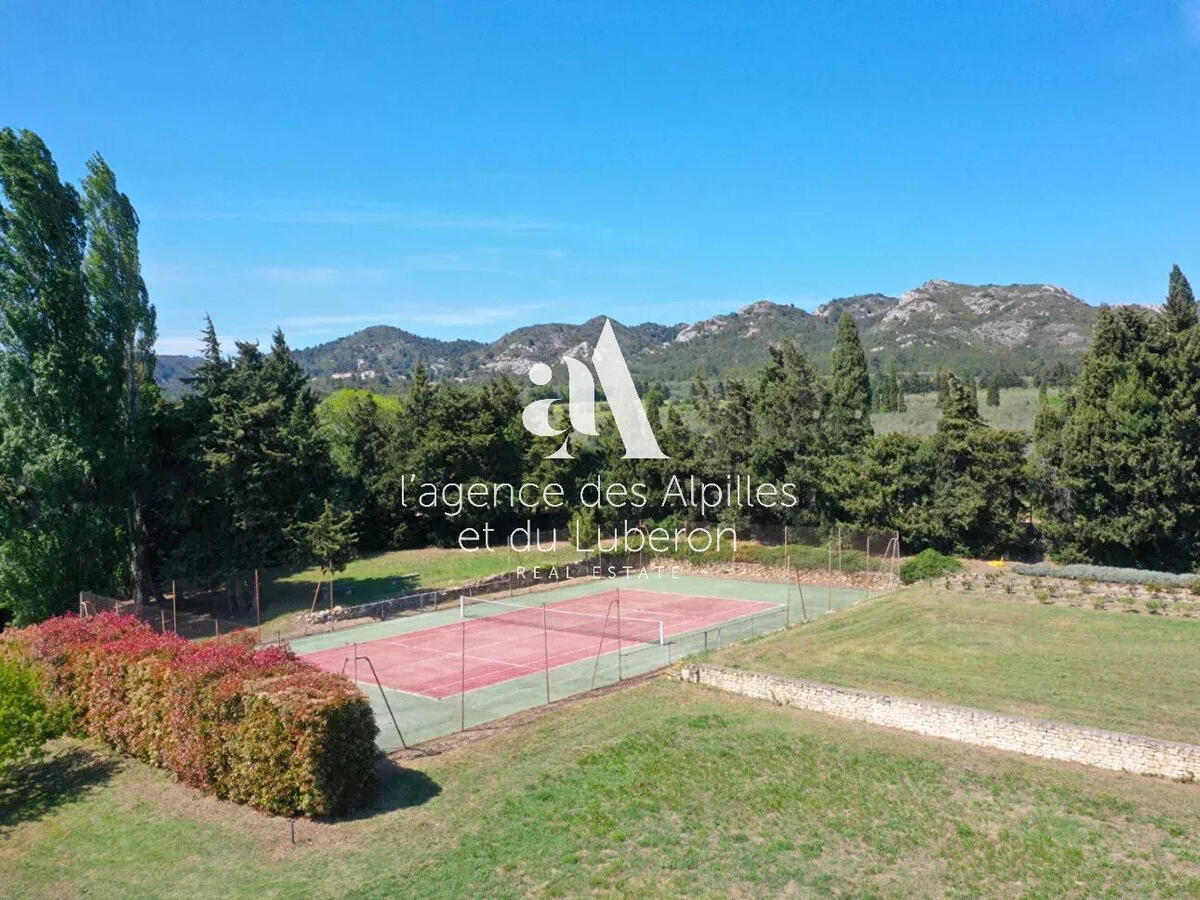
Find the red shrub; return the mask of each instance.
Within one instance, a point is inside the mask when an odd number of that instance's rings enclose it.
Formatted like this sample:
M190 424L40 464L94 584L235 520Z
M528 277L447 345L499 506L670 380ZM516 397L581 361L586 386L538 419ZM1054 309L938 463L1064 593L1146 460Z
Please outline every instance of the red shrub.
M238 634L205 643L193 643L173 635L157 633L137 619L108 613L85 619L67 615L4 635L4 649L24 655L41 668L50 699L72 715L75 732L95 737L121 751L173 772L183 781L223 797L280 814L330 815L352 809L363 801L373 781L376 727L368 702L348 679L315 669L281 647L255 649L251 640Z

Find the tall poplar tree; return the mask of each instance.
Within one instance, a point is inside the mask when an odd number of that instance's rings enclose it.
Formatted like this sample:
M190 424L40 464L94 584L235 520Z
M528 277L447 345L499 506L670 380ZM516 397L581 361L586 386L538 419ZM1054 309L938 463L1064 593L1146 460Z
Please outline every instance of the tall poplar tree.
M149 550L144 511L152 409L157 401L154 344L156 337L155 316L141 272L138 241L139 221L130 199L118 190L115 175L99 154L88 162L88 175L83 182L88 241L84 272L90 293L100 355L103 407L110 415L99 423L103 430L97 435L106 445L107 468L100 482L115 507L123 509L129 571L126 578L131 596L140 602L147 602L152 591Z
M104 501L99 481L107 467L102 435L111 411L105 408L94 317L83 271L86 229L78 191L61 181L50 151L35 133L0 129L0 387L0 604L11 610L19 622L31 621L70 607L82 589L109 590L121 566L122 546L119 524Z

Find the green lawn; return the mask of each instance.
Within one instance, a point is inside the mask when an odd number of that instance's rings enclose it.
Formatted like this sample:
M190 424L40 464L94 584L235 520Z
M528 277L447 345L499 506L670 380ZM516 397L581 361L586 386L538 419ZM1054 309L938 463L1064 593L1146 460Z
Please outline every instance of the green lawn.
M832 563L833 568L853 572L868 570L877 571L884 567L881 557L886 545L880 542L870 560L864 552L846 548L839 551L835 548L831 556L828 546L812 546L796 544L763 544L747 539L738 539L736 549L729 540L704 552L693 552L684 544L680 550L663 554L664 558L688 559L696 564L709 564L734 562L749 563L783 568L788 560L793 569L816 570L827 570Z
M518 552L508 550L467 552L457 548L430 548L394 551L364 557L354 560L337 576L335 602L345 606L366 603L416 591L457 586L523 566L547 566L578 560L583 555L561 542L557 550ZM263 631L286 630L296 613L310 609L319 573L318 567L300 569L290 568L264 570L262 592L264 606ZM322 592L321 603L328 605L327 596Z
M985 391L979 390L980 413L990 425L1000 428L1025 431L1032 431L1039 404L1037 388L1005 388L1000 391L1000 407L991 407L984 405ZM872 413L872 422L876 433L902 432L919 435L932 435L941 413L936 405L937 393L905 395L906 413ZM1058 390L1052 389L1049 395L1054 398Z
M0 880L6 897L412 897L873 895L1066 896L1200 893L1200 787L1034 761L780 709L680 683L659 681L561 708L516 729L487 733L468 746L414 760L411 769L388 775L375 807L355 820L331 824L298 821L293 847L287 822L200 796L155 770L129 761L110 767L67 742L54 762L21 773L21 787L0 796Z
M870 600L820 622L714 653L715 662L786 675L1192 742L1200 742L1200 621L1032 605L1009 598L946 592L921 586Z

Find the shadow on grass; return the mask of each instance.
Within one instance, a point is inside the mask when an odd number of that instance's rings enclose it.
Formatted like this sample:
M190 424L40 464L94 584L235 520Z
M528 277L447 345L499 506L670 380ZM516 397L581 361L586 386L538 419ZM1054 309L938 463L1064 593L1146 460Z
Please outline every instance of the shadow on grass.
M400 766L390 758L381 757L377 767L378 785L373 796L361 810L346 817L347 820L360 820L422 805L440 794L443 788L421 771Z
M70 802L77 801L108 780L119 764L116 759L99 756L81 747L68 747L52 751L45 757L13 767L0 780L0 835L20 823L35 820Z

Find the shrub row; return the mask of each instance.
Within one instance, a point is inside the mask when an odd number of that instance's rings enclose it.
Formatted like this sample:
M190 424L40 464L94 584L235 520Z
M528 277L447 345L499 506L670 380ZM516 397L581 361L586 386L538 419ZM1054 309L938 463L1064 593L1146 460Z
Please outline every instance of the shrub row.
M1018 574L1041 577L1058 577L1128 584L1154 584L1172 587L1188 587L1200 576L1131 568L1111 567L1085 564L1055 565L1047 563L1013 565L1013 571Z
M71 731L102 740L113 748L174 773L182 781L221 797L282 815L334 815L361 805L374 782L376 725L368 702L348 679L318 670L281 648L255 649L251 640L237 635L205 643L193 643L171 634L159 634L139 620L108 613L85 619L67 615L6 634L0 652L28 660L38 670L51 708L72 720Z

